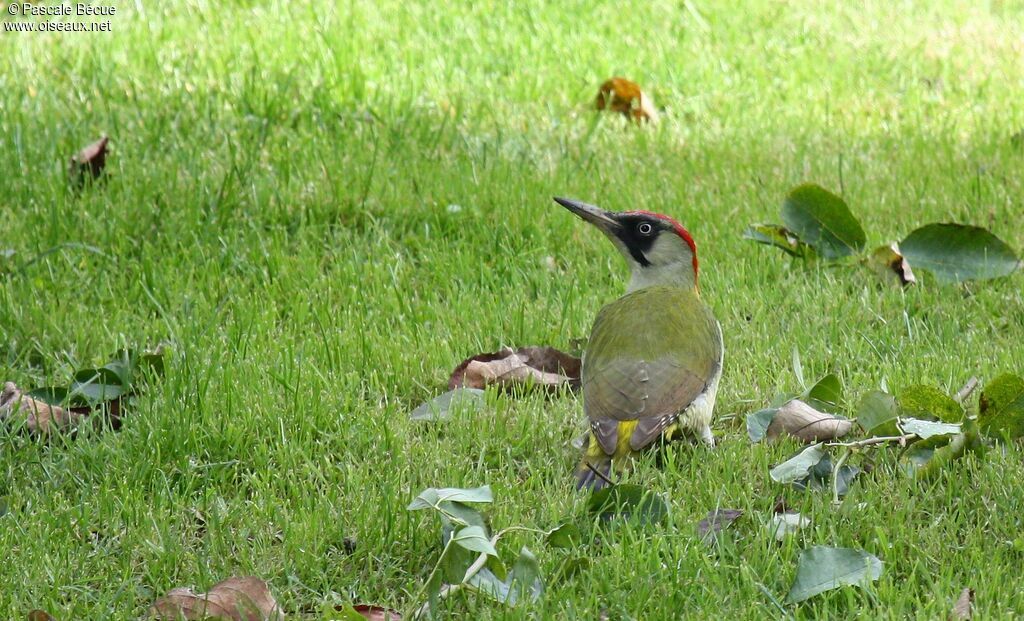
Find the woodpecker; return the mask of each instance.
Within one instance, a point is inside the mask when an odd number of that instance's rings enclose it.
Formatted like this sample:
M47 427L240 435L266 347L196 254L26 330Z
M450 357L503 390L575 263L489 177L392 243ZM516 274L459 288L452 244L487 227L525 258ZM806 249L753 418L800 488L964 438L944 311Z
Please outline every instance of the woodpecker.
M596 316L583 358L582 383L584 410L590 422L590 433L577 474L577 487L599 489L611 479L612 471L627 468L632 456L662 438L669 440L677 433L690 434L712 448L715 442L710 428L722 367L724 351L721 326L701 298L698 287L698 262L695 241L686 229L670 217L646 211L611 212L578 201L555 197L556 202L605 233L629 265L632 274L625 295L603 307Z

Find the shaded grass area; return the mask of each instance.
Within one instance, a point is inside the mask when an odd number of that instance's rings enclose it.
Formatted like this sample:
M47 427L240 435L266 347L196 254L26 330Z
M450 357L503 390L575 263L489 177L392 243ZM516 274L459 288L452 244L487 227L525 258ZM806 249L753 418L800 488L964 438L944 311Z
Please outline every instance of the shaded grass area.
M119 10L109 35L4 35L0 48L11 69L0 74L0 141L9 173L0 176L1 247L17 251L0 283L0 376L28 386L54 383L122 346L167 341L172 351L166 379L148 393L121 431L44 444L3 432L0 489L9 511L0 518L0 613L13 618L39 606L62 618L135 618L158 595L182 583L205 587L230 574L256 574L268 580L288 611L311 617L322 604L355 600L406 606L438 554L436 526L403 508L422 487L493 485L492 524L548 528L585 510L570 477L582 406L575 397L492 397L490 412L435 428L408 423L407 411L442 389L451 367L467 355L507 344L569 346L624 285L624 268L605 241L549 201L552 194L575 196L613 209L642 208L671 213L692 231L700 248L702 290L724 326L727 358L715 428L721 449L672 448L660 469L645 460L630 477L670 496L673 522L652 531L614 530L586 543L591 569L550 587L544 603L510 612L468 595L452 599L448 611L469 618L626 618L777 616L801 548L815 544L864 547L887 563L882 579L870 591L842 590L786 610L798 618L933 618L944 615L963 586L975 588L980 609L995 618L1024 606L1015 578L1023 549L1017 508L1024 472L1017 447L956 466L931 485L906 482L883 463L835 510L829 498L780 489L766 473L796 447L749 445L741 416L797 383L789 367L793 347L799 349L807 378L835 371L848 387L847 406L884 381L891 389L924 381L954 392L970 376L1024 370L1021 276L960 288L925 282L905 292L880 287L857 266L808 267L739 238L746 223L774 219L786 189L808 179L842 193L877 246L926 222L954 220L983 225L1022 250L1022 155L1007 139L1024 125L1019 102L1022 7L1009 1L981 9L964 2L846 7L751 2L730 8L694 3L608 4L478 3L445 9L426 3L173 3ZM638 132L587 110L599 81L615 73L637 79L665 109L665 123ZM113 136L108 182L75 198L64 188L64 158L103 131ZM745 509L734 542L712 552L695 541L693 524L716 506ZM813 519L813 527L781 547L761 528L778 494ZM551 576L559 556L526 537L508 541L509 552L530 544Z

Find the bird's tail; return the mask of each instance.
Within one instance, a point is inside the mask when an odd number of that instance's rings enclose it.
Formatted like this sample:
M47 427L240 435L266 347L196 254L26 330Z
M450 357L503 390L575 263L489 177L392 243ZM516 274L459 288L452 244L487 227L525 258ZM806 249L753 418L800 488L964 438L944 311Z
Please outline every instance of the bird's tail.
M610 485L612 466L612 459L606 455L595 457L585 454L579 465L576 473L577 485L578 490L590 489L595 491Z

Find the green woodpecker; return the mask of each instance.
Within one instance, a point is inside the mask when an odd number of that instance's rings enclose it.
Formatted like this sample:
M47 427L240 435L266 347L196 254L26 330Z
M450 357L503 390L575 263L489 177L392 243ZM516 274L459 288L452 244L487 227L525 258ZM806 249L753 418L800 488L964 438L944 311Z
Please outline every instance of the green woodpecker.
M601 488L611 476L613 465L617 471L626 466L633 455L661 438L670 439L678 432L692 434L711 447L715 446L710 424L722 369L723 349L721 327L699 296L697 248L689 232L670 217L645 211L611 212L573 200L555 197L555 201L602 231L613 243L631 267L631 279L625 295L603 307L596 316L583 360L582 377L584 408L590 424L590 434L577 475L578 487Z

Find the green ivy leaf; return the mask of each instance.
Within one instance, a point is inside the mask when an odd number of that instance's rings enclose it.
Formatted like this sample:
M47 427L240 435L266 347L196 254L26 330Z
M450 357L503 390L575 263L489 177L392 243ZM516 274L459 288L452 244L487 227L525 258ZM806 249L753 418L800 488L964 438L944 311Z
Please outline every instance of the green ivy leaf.
M909 418L901 418L899 421L899 427L904 434L915 434L923 440L935 437L956 435L961 432L961 425L957 423L947 423Z
M575 524L569 523L558 526L547 534L546 539L547 544L556 548L573 548L578 546L582 539L582 535L579 528Z
M524 546L513 566L510 578L510 592L518 602L526 597L535 602L543 595L544 585L538 560L529 549Z
M417 406L410 415L410 420L425 421L432 421L448 419L454 412L470 412L477 411L483 408L485 404L484 391L476 388L455 388Z
M1024 378L1010 373L997 376L983 388L979 401L979 410L978 425L981 432L989 436L1008 440L1024 437Z
M903 456L904 461L903 466L905 473L917 479L926 480L932 480L945 468L952 462L964 456L970 447L967 436L963 433L955 435L945 446L937 447L911 445Z
M900 415L927 420L937 420L950 423L961 423L964 419L964 411L962 406L951 397L938 389L927 385L913 385L899 392L897 400L900 410Z
M814 252L793 233L781 225L773 224L755 224L748 227L744 232L743 237L761 244L773 246L781 249L791 256L802 257Z
M456 532L452 540L456 544L468 550L493 556L497 556L497 552L487 535L486 531L481 526L467 526Z
M841 198L815 184L807 183L792 189L783 201L782 216L784 225L825 259L833 260L849 256L862 250L866 243L866 236L861 225Z
M792 483L808 476L811 468L818 464L827 453L821 444L815 444L805 448L793 457L771 469L770 474L771 478L777 482L785 484Z
M843 390L841 380L834 374L830 373L819 379L817 383L806 392L802 400L820 411L827 412L835 412L842 401L842 392Z
M493 503L493 496L490 486L486 485L478 488L429 488L421 492L407 508L412 511L430 508L435 508L443 501L466 503Z
M635 518L642 523L657 523L663 521L668 516L669 510L667 502L661 495L651 492L638 485L628 484L620 484L594 491L588 502L588 512L606 520L616 517Z
M887 393L879 391L871 391L863 397L858 407L856 419L857 423L869 436L892 436L898 433L896 424L899 411L894 397Z
M883 563L875 556L863 550L820 546L815 546L801 552L799 559L796 578L786 598L786 603L797 603L824 592L844 586L863 586L878 579L882 574Z
M913 267L929 270L939 280L945 282L957 282L967 280L981 280L1007 276L1019 267L1018 259L1013 250L1004 242L984 228L954 223L934 223L919 228L911 232L899 245L903 255L908 259Z
M760 442L765 437L767 430L779 409L778 407L773 407L760 410L747 415L746 424L749 438L754 443Z

